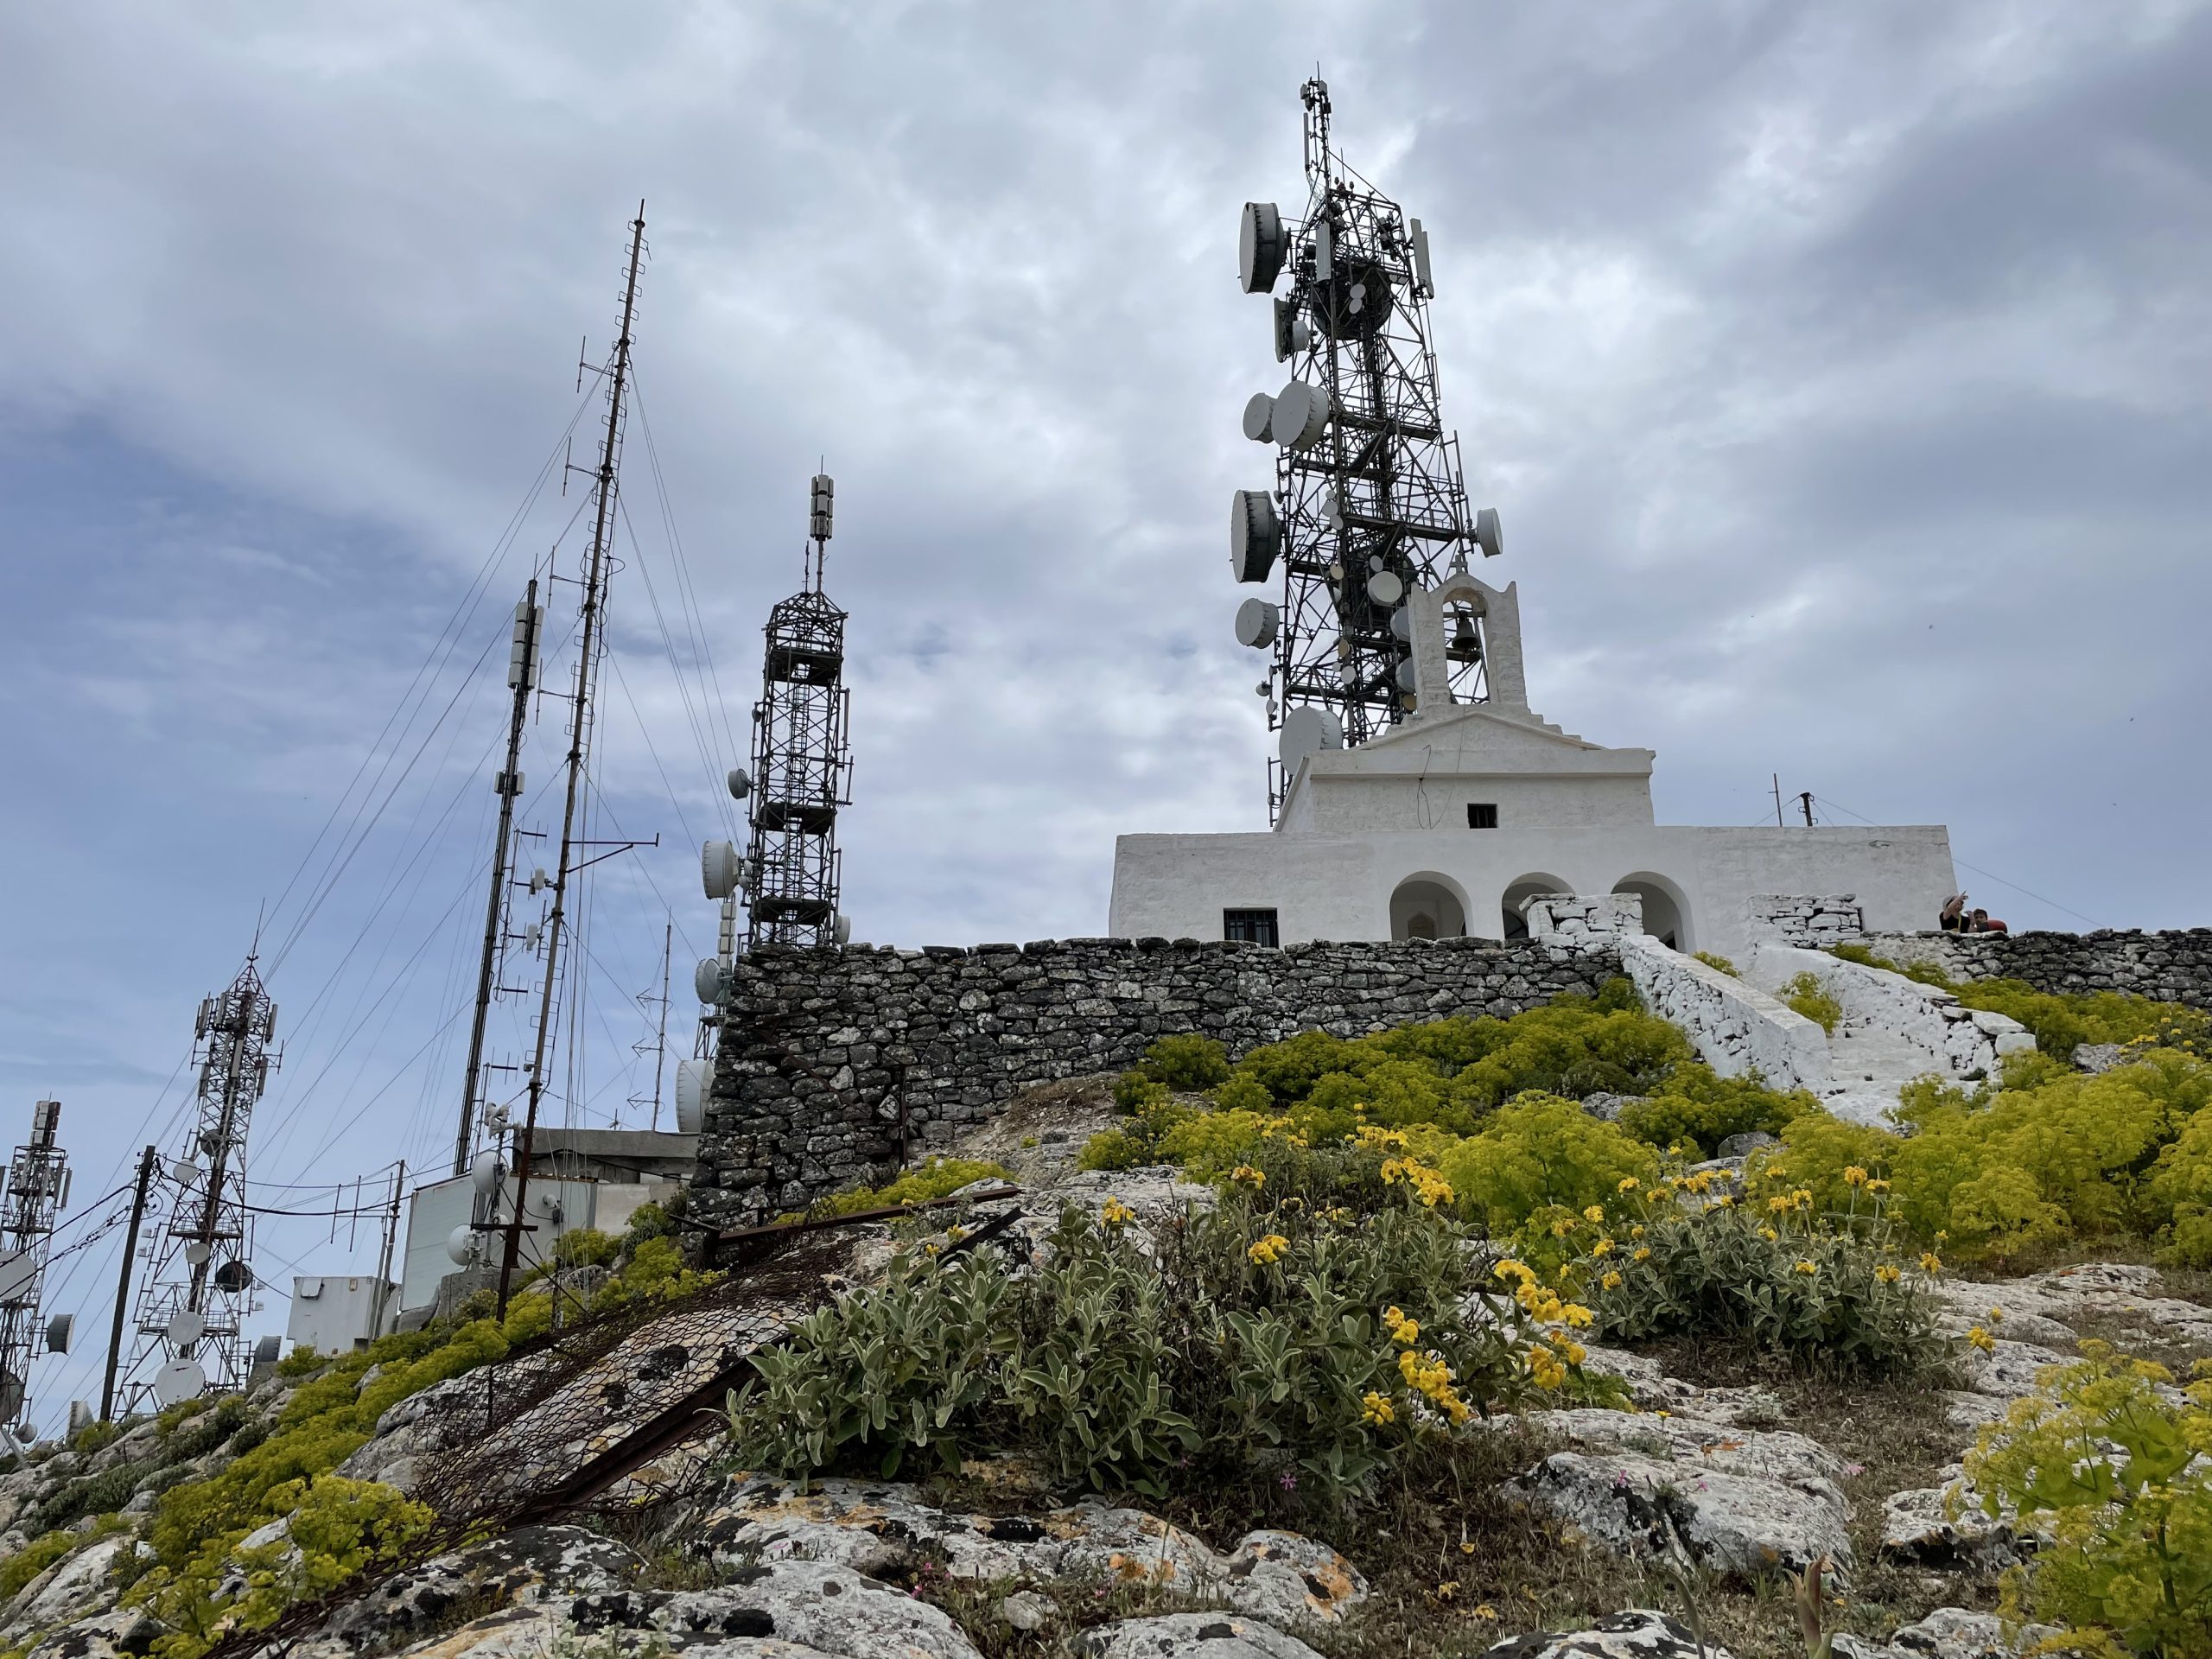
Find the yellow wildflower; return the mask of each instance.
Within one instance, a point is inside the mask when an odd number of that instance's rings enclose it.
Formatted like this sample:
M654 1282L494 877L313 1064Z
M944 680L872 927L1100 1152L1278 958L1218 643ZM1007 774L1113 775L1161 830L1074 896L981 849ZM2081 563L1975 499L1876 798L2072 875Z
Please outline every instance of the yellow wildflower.
M1942 1262L1934 1251L1923 1253L1918 1262L1923 1270L1931 1274L1940 1273L1942 1268Z
M1633 1239L1641 1239L1645 1236L1646 1229L1643 1224L1637 1224L1630 1229L1630 1236Z
M1891 1191L1891 1182L1885 1179L1873 1179L1867 1183L1867 1190L1870 1194L1885 1194Z
M1494 1621L1498 1620L1499 1615L1495 1606L1486 1603L1479 1605L1471 1610L1470 1616L1478 1619Z
M1994 1339L1986 1329L1977 1325L1970 1329L1967 1335L1967 1339L1970 1344L1985 1351L1992 1351L1996 1344Z
M1807 1275L1815 1275L1818 1270L1815 1263L1808 1260L1799 1260L1795 1265L1794 1271L1798 1274Z
M1618 1288L1624 1281L1622 1274L1618 1271L1609 1271L1601 1279L1601 1288L1611 1290Z
M1876 1267L1875 1274L1877 1280L1884 1283L1897 1283L1901 1277L1900 1271L1894 1265L1885 1263Z
M1552 1235L1557 1238L1563 1238L1574 1230L1576 1224L1573 1217L1560 1217L1554 1221L1551 1227Z
M1580 1344L1569 1338L1560 1338L1558 1345L1568 1365L1580 1365L1587 1357L1587 1351Z
M1637 1190L1641 1184L1639 1179L1632 1175L1623 1179L1617 1185L1617 1192L1624 1194Z
M1769 1242L1774 1242L1777 1240L1779 1236L1777 1230L1770 1226L1760 1228L1759 1231L1762 1237Z
M1600 1237L1592 1247L1591 1255L1594 1257L1602 1257L1612 1252L1615 1247L1612 1239Z
M1853 1165L1847 1166L1843 1172L1843 1179L1847 1185L1859 1187L1866 1185L1869 1179L1868 1173L1864 1167Z
M1987 1321L1993 1325L2001 1323L2004 1317L2004 1312L2000 1306L1993 1305L1987 1311Z
M1534 1282L1536 1276L1533 1269L1517 1260L1508 1258L1498 1261L1492 1268L1494 1275L1503 1280L1512 1279L1524 1285Z
M1594 1316L1588 1307L1576 1303L1566 1303L1560 1307L1558 1317L1570 1326L1586 1327L1592 1323Z
M1134 1218L1135 1211L1116 1197L1109 1195L1102 1208L1101 1219L1108 1227L1120 1227Z
M1586 1208L1582 1213L1585 1219L1593 1224L1601 1224L1605 1218L1605 1213L1602 1206L1594 1204Z
M1532 1378L1539 1387L1549 1389L1560 1388L1567 1380L1566 1368L1550 1348L1541 1343L1532 1345L1527 1356Z
M1290 1249L1290 1243L1286 1236L1275 1234L1269 1234L1252 1244L1248 1251L1249 1259L1255 1264L1265 1266L1276 1262Z
M1435 1599L1440 1601L1448 1601L1457 1595L1459 1586L1459 1580L1447 1580L1438 1584L1433 1592Z
M1418 1340L1421 1330L1419 1323L1403 1313L1395 1304L1383 1311L1382 1322L1393 1340L1402 1345L1410 1346Z
M1247 1165L1239 1165L1231 1173L1231 1182L1249 1185L1256 1190L1263 1186L1266 1178L1263 1172Z
M1631 1260L1639 1263L1649 1260L1651 1255L1650 1248L1640 1246L1632 1254Z
M1369 1391L1363 1397L1363 1421L1370 1426L1383 1426L1395 1422L1395 1408L1388 1397L1377 1392Z

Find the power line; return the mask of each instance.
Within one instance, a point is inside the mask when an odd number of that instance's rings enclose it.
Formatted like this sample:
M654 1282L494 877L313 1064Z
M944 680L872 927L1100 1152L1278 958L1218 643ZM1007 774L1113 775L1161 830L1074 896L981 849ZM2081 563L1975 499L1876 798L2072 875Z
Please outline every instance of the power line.
M1954 861L1957 865L2066 914L2088 923L2094 928L2108 928L2110 924L2088 916L1958 857L1954 853ZM1827 798L1815 796L1815 799L1822 804L1865 823L1879 827L1876 822Z

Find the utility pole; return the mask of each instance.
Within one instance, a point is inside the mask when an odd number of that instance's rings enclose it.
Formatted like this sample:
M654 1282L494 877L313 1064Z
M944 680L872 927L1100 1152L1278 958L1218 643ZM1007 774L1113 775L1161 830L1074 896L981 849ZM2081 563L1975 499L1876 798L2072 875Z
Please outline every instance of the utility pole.
M1799 798L1806 827L1815 827L1815 819L1813 807L1813 794L1809 791L1803 791Z
M517 607L508 678L513 694L505 767L495 776L495 789L501 801L492 868L485 932L453 1170L455 1177L467 1173L474 1119L474 1107L500 934L515 800L524 786L518 762L530 696L536 683L543 613L537 601L538 583L532 576L524 598Z
M100 1419L111 1421L114 1393L123 1334L128 1309L132 1268L157 1156L156 1147L149 1144L142 1154L121 1261L109 1351L103 1385Z
M1777 816L1777 827L1785 827L1783 808L1778 783L1778 772L1771 776Z
M620 334L613 353L605 435L596 479L594 525L579 620L579 650L569 747L566 760L565 799L560 850L545 935L546 954L533 1057L529 1073L526 1116L518 1140L513 1215L506 1225L497 1300L497 1318L505 1319L525 1220L534 1135L543 1092L567 894L581 790L585 776L593 675L598 653L608 545L616 498L616 478L644 226L642 200L632 232Z
M390 1272L395 1248L407 1166L403 1159L398 1164L394 1176L391 1197L385 1224L370 1335L372 1341L380 1335L389 1298Z

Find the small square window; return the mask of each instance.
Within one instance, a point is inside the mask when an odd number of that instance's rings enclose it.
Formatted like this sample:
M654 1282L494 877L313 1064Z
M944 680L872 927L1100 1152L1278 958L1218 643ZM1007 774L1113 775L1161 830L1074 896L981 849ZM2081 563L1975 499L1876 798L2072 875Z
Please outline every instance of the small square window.
M1276 947L1280 943L1276 909L1271 908L1224 909L1224 938L1227 940Z
M1469 803L1467 808L1468 826L1471 829L1486 830L1498 828L1498 808L1495 803Z

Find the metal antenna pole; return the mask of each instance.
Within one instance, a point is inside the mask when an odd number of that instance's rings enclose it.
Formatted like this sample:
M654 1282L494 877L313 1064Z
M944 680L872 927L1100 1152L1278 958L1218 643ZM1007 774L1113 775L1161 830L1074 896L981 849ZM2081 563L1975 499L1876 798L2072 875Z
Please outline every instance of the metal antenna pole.
M664 972L659 1001L658 1022L656 1043L656 1075L651 1128L657 1131L658 1109L661 1102L666 1048L666 1031L669 1004L672 948L672 915L667 921L664 930Z
M1771 774L1771 782L1774 793L1777 827L1785 827L1782 801L1778 784L1778 773Z
M455 1177L467 1172L474 1120L474 1107L500 935L515 801L523 785L518 760L531 693L535 687L543 613L537 601L538 583L532 576L516 616L514 644L511 652L509 682L513 692L505 766L495 777L495 788L501 802L491 874L485 932L453 1169Z
M156 1147L149 1144L143 1151L137 1178L137 1184L122 1255L109 1351L103 1386L100 1414L101 1421L112 1421L114 1392L124 1330L128 1310L132 1268L156 1160Z
M404 1160L398 1163L394 1177L391 1197L385 1223L370 1335L372 1341L380 1335L390 1294L390 1271L395 1248L407 1166Z
M570 863L588 737L592 677L598 649L603 588L614 503L624 394L627 378L635 300L645 222L642 200L632 232L620 334L614 349L605 436L597 474L594 526L580 615L579 649L570 745L566 760L566 785L561 846L546 931L546 958L533 1058L530 1069L526 1116L518 1141L513 1214L506 1227L496 1306L498 1318L505 1319L524 1227L534 1135L543 1091Z
M1815 819L1813 805L1814 797L1810 791L1804 791L1799 797L1806 827L1815 827Z

